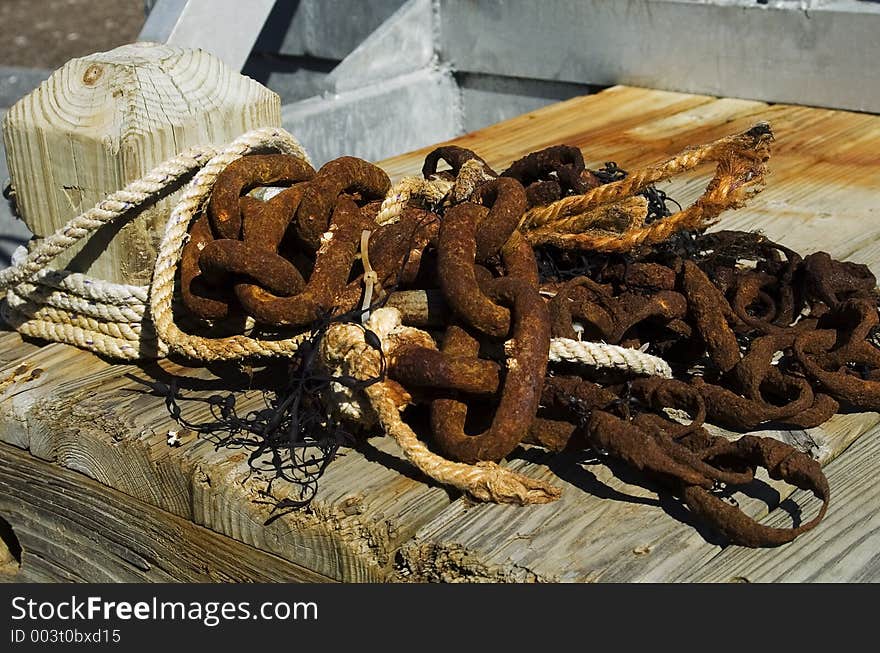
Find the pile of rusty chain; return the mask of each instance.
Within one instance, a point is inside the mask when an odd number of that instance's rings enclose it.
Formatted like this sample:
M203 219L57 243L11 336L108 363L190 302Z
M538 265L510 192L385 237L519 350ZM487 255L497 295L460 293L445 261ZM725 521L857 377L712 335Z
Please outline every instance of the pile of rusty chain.
M441 203L414 197L395 220L378 226L375 219L391 182L380 168L350 156L331 161L315 172L306 162L288 155L253 155L239 159L222 173L203 214L194 222L181 260L180 287L185 309L207 323L252 321L261 330L306 329L318 319L356 319L366 285L376 305L388 300L390 290L421 290L440 301L439 350L420 346L406 347L387 362L386 376L402 385L425 414L434 446L454 460L470 463L502 460L522 444L540 445L551 451L590 448L628 464L668 488L696 514L736 543L752 546L778 545L817 525L826 512L830 490L817 460L776 439L747 435L735 440L708 434L704 421L745 432L768 425L807 428L822 424L842 407L873 411L880 407L880 352L872 341L878 326L876 280L864 265L836 261L823 251L804 257L758 234L742 232L701 233L708 220L744 198L733 193L726 204L718 189L743 187L753 180L755 155L732 148L716 155L720 170L740 167L741 176L732 180L718 174L696 205L672 215L685 217L681 229L669 230L665 197L649 185L649 173L625 195L616 189L628 176L613 164L589 171L578 148L560 145L527 155L499 175L473 151L449 145L427 155L423 177L456 182ZM759 525L725 498L731 489L751 483L761 466L774 478L813 492L823 503L818 515L794 528L780 529ZM671 363L676 378L629 378L547 363L551 338L599 341L642 349ZM527 221L537 210L605 188L609 197L590 212L573 215L579 238L547 237L546 225ZM250 191L262 186L285 187L272 197L257 200ZM585 238L612 245L584 252ZM763 139L770 132L750 130Z
M350 156L326 163L317 173L304 160L287 155L253 155L235 161L221 174L205 213L193 223L181 260L181 288L185 304L196 317L217 321L245 313L260 323L286 327L306 327L330 310L344 313L352 309L361 297L362 285L360 279L351 279L363 232L376 226L373 217L390 186L389 177L378 167ZM417 270L418 255L437 232L437 215L413 208L399 222L375 230L369 253L380 285ZM255 187L268 184L289 186L265 202L243 194Z

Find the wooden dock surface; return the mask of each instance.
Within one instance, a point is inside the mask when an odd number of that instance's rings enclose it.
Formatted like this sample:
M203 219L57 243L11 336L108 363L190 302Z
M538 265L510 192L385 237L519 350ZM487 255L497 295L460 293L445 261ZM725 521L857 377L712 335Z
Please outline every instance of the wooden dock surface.
M880 489L880 419L877 413L840 414L820 428L778 437L823 439L832 498L828 516L817 529L778 549L758 551L726 545L691 522L682 505L642 487L634 477L620 478L602 464L529 452L508 464L563 487L563 498L557 503L527 507L477 505L428 483L407 465L389 438L375 437L330 464L311 507L268 522L272 508L265 498L266 481L250 473L244 451L222 449L189 433L175 449L166 444L167 431L178 429L160 398L142 393L131 377L163 380L186 373L190 393L207 393L247 385L245 370L185 368L168 361L143 365L116 365L65 345L25 342L15 333L0 333L0 512L22 545L21 565L0 558L0 580L99 580L580 581L880 580L880 522L875 509ZM824 249L836 257L865 263L880 275L880 204L878 200L880 116L620 87L596 94L560 103L457 139L499 169L528 151L560 142L579 146L592 168L610 160L629 170L767 119L776 133L767 189L746 207L723 218L721 228L757 229L803 253ZM744 510L775 525L791 524L793 505L800 505L808 519L818 504L784 484L769 481L750 497L737 497ZM695 199L710 175L705 173L661 187L681 202ZM380 162L395 177L419 172L425 150ZM249 392L246 401L260 402L259 392Z

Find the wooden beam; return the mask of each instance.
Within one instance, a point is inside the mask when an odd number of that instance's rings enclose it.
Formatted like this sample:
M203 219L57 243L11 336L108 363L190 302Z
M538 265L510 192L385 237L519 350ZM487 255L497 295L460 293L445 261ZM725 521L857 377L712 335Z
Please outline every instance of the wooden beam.
M179 429L162 401L126 376L155 380L180 379L186 396L201 396L248 386L247 375L234 367L212 371L199 367L186 367L166 361L151 365L115 365L66 345L52 344L16 359L17 343L0 340L0 358L10 361L0 369L0 441L28 450L34 457L53 463L53 467L77 471L126 495L339 581L377 581L389 578L399 546L421 526L449 504L452 498L442 487L428 485L408 466L390 438L374 438L356 450L344 449L319 483L319 492L307 510L295 511L266 523L274 514L272 498L266 495L268 479L250 469L246 450L215 447L212 441L184 432L181 447L167 446L167 431ZM239 395L241 412L263 405L259 391ZM275 482L272 493L278 498L297 492L295 485ZM186 411L190 420L208 420L209 414L204 407Z
M0 582L325 582L331 580L284 559L243 544L124 494L77 473L36 459L27 453L5 444L0 444L0 515L12 528L3 534L7 540L15 538L22 549L18 557L0 565Z
M135 180L163 161L194 145L223 145L251 128L280 125L280 98L260 84L229 69L207 52L146 43L138 43L69 61L38 88L9 109L2 124L10 173L23 220L36 236L47 236L112 192ZM113 282L142 285L149 284L164 226L174 202L174 195L106 226L58 258L52 265Z

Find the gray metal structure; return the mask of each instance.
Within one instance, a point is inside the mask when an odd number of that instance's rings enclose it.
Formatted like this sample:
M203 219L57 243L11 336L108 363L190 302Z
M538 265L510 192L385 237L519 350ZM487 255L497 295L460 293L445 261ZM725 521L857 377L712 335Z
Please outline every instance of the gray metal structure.
M626 84L686 92L874 112L880 112L880 75L877 64L880 53L880 4L855 0L768 0L767 4L743 0L559 0L544 3L525 0L442 0L439 50L454 69L478 73L603 85Z
M226 0L159 0L151 8L139 36L140 41L150 41L188 48L200 48L209 50L222 61L235 70L239 70L244 65L269 14L275 4L275 0L249 0L245 3Z
M270 14L262 1L254 3L256 14L268 14L260 38L239 31L242 44L256 43L245 70L278 92L285 103L283 121L321 161L346 153L375 159L436 142L602 86L622 83L678 91L875 112L880 111L880 78L873 63L880 60L880 3L856 0L464 0L277 0ZM223 4L241 8L243 3L221 0L158 0L147 28L159 11L168 23L168 7L210 4L220 16ZM210 30L198 29L206 38L200 45L222 57L231 44L216 41Z

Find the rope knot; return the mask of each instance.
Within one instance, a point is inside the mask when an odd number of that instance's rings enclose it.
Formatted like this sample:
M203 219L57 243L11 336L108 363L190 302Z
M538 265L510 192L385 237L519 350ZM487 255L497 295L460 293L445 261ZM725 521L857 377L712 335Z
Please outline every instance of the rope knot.
M399 383L384 378L385 362L404 344L423 344L428 341L434 346L430 335L418 329L403 326L400 312L395 308L378 308L362 326L352 323L333 324L323 337L319 348L321 364L324 370L333 377L351 379L358 381L382 383L400 411L412 400L409 394ZM370 426L376 425L376 416L365 396L354 387L333 381L330 388L330 403L340 417ZM378 350L372 341L377 340L379 344Z
M329 399L340 416L370 426L379 423L388 434L396 440L408 460L429 477L462 490L477 500L524 505L553 501L560 496L561 490L542 481L524 476L493 463L464 464L450 461L430 451L401 419L400 412L412 398L397 382L384 378L385 362L407 347L416 346L437 348L431 336L422 330L402 325L400 312L395 308L382 307L374 311L363 327L356 324L346 323L332 325L322 339L319 351L322 365L333 376L364 381L376 380L358 392L355 387L337 382L332 383ZM369 341L374 337L379 341L379 348Z

